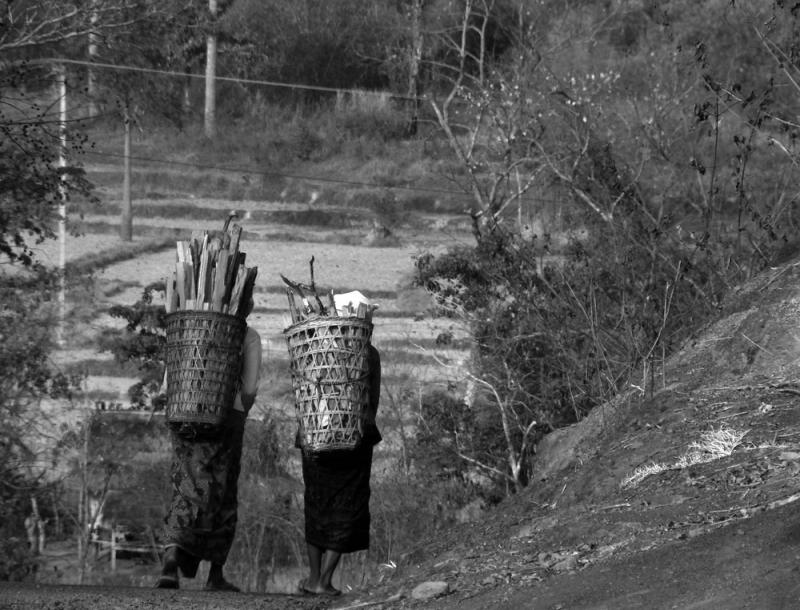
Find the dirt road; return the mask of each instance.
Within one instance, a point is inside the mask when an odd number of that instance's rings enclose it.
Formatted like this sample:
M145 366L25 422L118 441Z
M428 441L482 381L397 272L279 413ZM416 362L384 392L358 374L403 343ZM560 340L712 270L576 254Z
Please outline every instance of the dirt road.
M200 591L160 591L155 589L63 586L37 586L29 584L0 583L0 610L82 610L86 609L175 610L313 610L366 607L373 609L408 608L475 610L495 609L576 610L676 609L683 610L792 610L800 607L800 503L794 503L731 524L705 534L681 540L622 559L600 563L575 573L554 576L532 586L500 586L482 589L470 599L456 594L433 600L417 601L406 595L402 600L380 603L386 596L376 596L371 599L346 595L334 600L284 595L234 594L211 594Z

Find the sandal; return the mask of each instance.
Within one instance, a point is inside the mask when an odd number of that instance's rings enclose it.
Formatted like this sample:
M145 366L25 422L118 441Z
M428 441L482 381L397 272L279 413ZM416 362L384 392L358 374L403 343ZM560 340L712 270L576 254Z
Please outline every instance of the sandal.
M164 589L179 589L179 581L177 577L173 576L165 575L161 575L156 583L155 588Z
M240 588L224 579L223 579L219 581L207 582L204 587L204 590L209 591L236 592L241 592Z

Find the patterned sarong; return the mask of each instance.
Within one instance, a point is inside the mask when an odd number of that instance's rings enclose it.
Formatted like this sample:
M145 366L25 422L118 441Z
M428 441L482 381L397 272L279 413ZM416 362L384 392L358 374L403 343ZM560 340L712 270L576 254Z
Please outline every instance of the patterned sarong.
M171 471L172 499L169 511L165 519L166 546L178 546L192 556L193 565L181 565L186 576L192 576L200 560L206 560L220 564L224 564L233 541L237 522L237 496L243 436L246 418L245 413L232 410L219 436L214 438L190 439L172 432L173 456Z

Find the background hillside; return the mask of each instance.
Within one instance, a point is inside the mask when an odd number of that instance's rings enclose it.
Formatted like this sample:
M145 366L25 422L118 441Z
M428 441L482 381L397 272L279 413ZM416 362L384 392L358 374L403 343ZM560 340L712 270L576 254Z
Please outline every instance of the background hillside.
M198 229L217 228L235 210L249 264L259 267L252 323L264 338L263 386L247 432L241 526L229 567L231 576L251 592L290 592L303 565L299 479L283 330L290 320L281 275L307 282L311 257L320 287L362 291L379 303L374 340L385 362L379 424L386 438L376 459L372 550L345 559L338 585L355 592L371 588L390 597L413 581L442 576L460 604L485 589L506 597L514 589L708 530L793 500L794 297L791 286L797 249L796 10L782 2L501 1L315 2L219 2L213 11L203 3L103 0L67 13L40 1L15 5L2 27L0 245L3 258L0 367L3 469L0 578L53 583L148 585L156 568L168 448L154 396L163 371L163 281L174 260L175 243ZM102 534L123 526L137 550L114 565L87 536L102 507ZM25 516L39 517L48 542L40 555L26 543Z

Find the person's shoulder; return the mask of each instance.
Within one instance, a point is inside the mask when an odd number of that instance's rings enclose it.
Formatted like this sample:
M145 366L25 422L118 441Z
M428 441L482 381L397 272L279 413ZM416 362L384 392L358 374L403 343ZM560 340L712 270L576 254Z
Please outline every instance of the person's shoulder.
M260 335L252 326L248 326L245 337L245 343L251 343L258 342L260 345L261 339Z
M381 359L379 351L370 343L368 346L368 356L371 361L379 364Z

